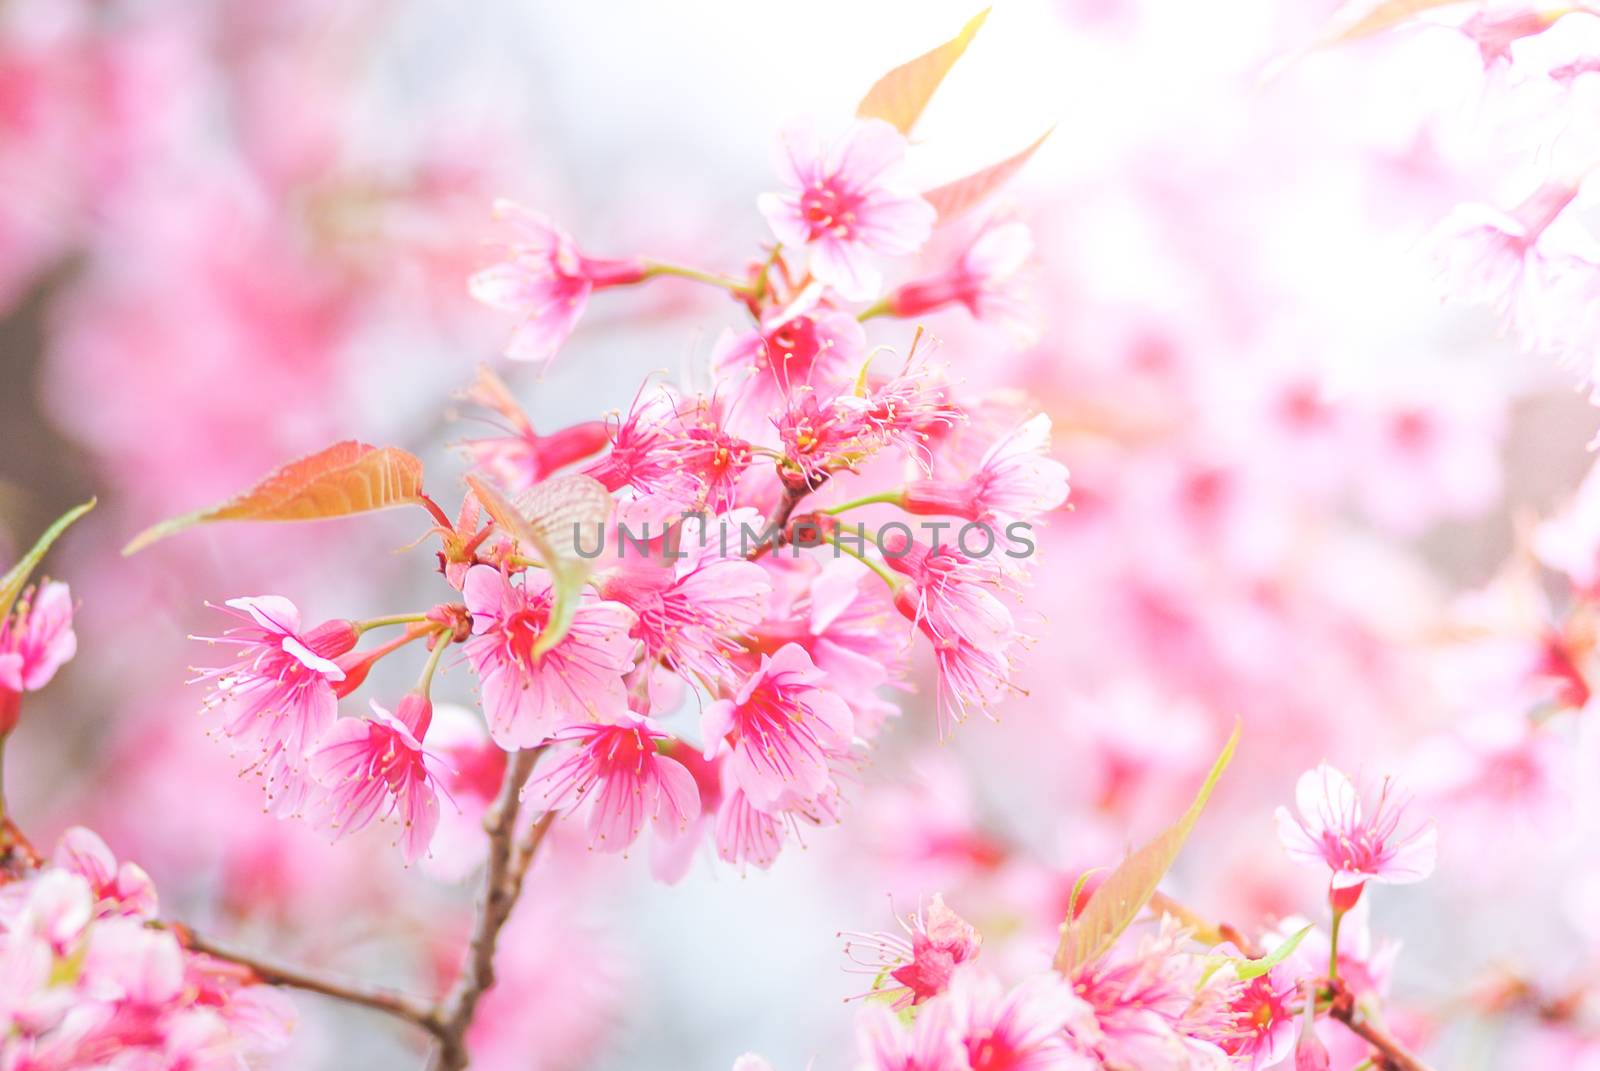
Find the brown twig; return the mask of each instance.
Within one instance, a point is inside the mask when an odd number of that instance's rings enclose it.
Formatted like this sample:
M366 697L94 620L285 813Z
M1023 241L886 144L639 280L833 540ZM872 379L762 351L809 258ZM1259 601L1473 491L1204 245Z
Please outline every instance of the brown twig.
M464 1038L473 1021L480 998L495 982L494 958L499 936L515 905L522 883L514 840L520 793L537 761L539 749L516 751L509 762L498 796L484 818L484 827L489 837L489 852L482 897L464 965L453 990L433 1013L439 1045L433 1066L439 1071L462 1071L468 1066L469 1056ZM538 841L531 837L534 849Z
M438 1036L441 1032L430 1004L391 987L368 985L323 974L302 968L286 966L217 944L179 923L166 922L151 924L172 931L186 949L246 968L254 982L306 991L365 1007L397 1017Z
M1434 1071L1431 1067L1415 1055L1379 1022L1359 1015L1353 997L1341 983L1334 982L1334 997L1329 1010L1329 1016L1341 1022L1374 1049L1373 1061L1376 1067L1394 1071Z

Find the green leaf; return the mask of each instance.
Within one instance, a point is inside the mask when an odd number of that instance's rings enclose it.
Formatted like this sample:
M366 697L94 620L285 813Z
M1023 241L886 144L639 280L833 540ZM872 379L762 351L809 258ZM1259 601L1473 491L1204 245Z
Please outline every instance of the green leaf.
M1177 822L1128 857L1100 884L1077 919L1068 918L1061 926L1061 937L1055 957L1055 968L1065 975L1103 955L1144 908L1177 857L1216 784L1232 758L1240 736L1241 726L1237 724L1186 813Z
M933 205L941 223L961 214L982 201L1011 178L1054 131L1052 127L1027 147L1008 158L972 174L923 193L923 198Z
M0 621L8 615L27 584L31 575L45 556L55 541L75 522L95 507L97 499L92 499L70 510L54 522L39 538L30 550L19 559L0 579Z
M1309 932L1313 929L1312 925L1307 925L1292 935L1270 953L1258 959L1237 961L1235 971L1240 981L1247 981L1263 975L1281 963L1291 955Z
M536 554L552 576L554 599L549 621L531 649L536 658L562 640L570 627L592 564L577 553L577 540L584 529L601 527L608 519L612 506L612 498L601 483L583 474L569 474L545 480L510 500L477 476L468 474L467 481L482 506L500 528L526 550Z
M422 462L412 454L394 447L379 448L354 441L344 441L275 469L249 490L221 504L163 521L138 534L122 551L128 556L166 537L198 524L224 520L285 522L325 519L422 502Z
M891 70L874 83L858 106L856 115L864 119L874 118L886 120L907 136L923 112L935 91L974 38L991 11L986 7L970 20L956 37L920 56Z
M1218 954L1205 957L1206 968L1202 976L1202 982L1209 980L1217 971L1230 966L1240 981L1249 981L1265 974L1288 958L1296 949L1314 926L1308 925L1293 934L1272 951L1259 959L1254 959Z

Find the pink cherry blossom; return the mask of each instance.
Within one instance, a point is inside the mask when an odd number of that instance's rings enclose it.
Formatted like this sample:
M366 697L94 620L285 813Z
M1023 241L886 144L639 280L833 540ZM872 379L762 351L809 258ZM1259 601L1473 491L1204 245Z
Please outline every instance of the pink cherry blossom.
M1549 10L1508 10L1503 13L1488 11L1477 11L1459 27L1478 47L1485 70L1491 70L1500 65L1509 65L1512 60L1511 46L1515 41L1543 33L1565 15L1573 12L1573 8L1558 8Z
M1299 818L1280 806L1276 812L1278 836L1291 859L1304 864L1327 866L1332 873L1331 886L1334 891L1360 888L1368 880L1391 884L1407 884L1425 880L1435 867L1436 831L1431 824L1400 834L1407 801L1396 793L1391 781L1385 778L1371 812L1364 811L1358 791L1343 773L1324 763L1300 776L1295 789Z
M700 815L701 802L693 776L680 762L659 753L656 743L671 738L648 719L626 711L618 723L595 723L563 729L552 736L552 742L577 744L551 769L539 775L524 788L523 796L542 811L571 811L592 798L589 826L593 846L608 852L624 852L637 838L647 818L654 824L660 836L675 837Z
M1165 916L1158 931L1142 936L1136 945L1120 944L1108 954L1078 967L1069 978L1074 992L1089 1005L1093 1017L1074 1024L1070 1031L1075 1047L1108 1067L1212 1067L1225 1062L1221 1049L1205 1037L1231 1027L1232 1016L1225 1008L1210 1013L1198 996L1205 961L1184 949L1190 934Z
M787 644L772 655L763 655L759 667L732 698L711 703L702 714L702 729L709 759L726 736L734 751L729 759L734 779L757 809L768 811L809 804L833 788L829 759L848 752L852 721L849 708L839 696L823 687L826 676L799 645Z
M996 442L984 455L975 473L963 481L917 480L907 485L903 498L904 509L915 514L951 515L977 521L1005 524L1017 520L1028 520L1061 506L1068 496L1068 471L1064 465L1047 456L1051 424L1048 415L1041 412Z
M954 1028L953 1013L948 1004L941 1002L925 1007L909 1025L905 1024L889 1009L877 1004L868 1004L860 1013L857 1028L857 1043L860 1056L856 1071L969 1071L968 1054Z
M1520 335L1531 348L1548 348L1548 339L1541 338L1545 323L1569 311L1582 323L1590 321L1580 299L1583 292L1592 292L1593 286L1583 286L1595 273L1596 266L1571 256L1548 257L1539 247L1541 237L1573 201L1579 191L1576 185L1551 181L1540 187L1508 214L1480 205L1463 206L1440 227L1439 265L1450 296L1462 301L1485 305Z
M642 260L597 260L580 254L569 236L544 217L503 199L495 204L497 216L508 223L512 233L509 260L479 272L470 280L471 295L486 305L525 316L509 342L505 354L516 361L548 362L571 334L593 289L636 283L646 276Z
M570 630L552 649L536 657L531 650L548 622L554 598L550 577L536 571L525 574L517 585L493 567L478 564L467 571L462 592L472 617L473 638L466 643L465 652L481 683L484 707L493 739L503 748L529 748L546 740L563 728L622 712L628 703L622 677L632 666L634 614L615 602L587 600L576 609Z
M497 483L511 493L523 491L564 467L590 457L605 448L609 441L608 426L602 421L589 421L562 428L547 435L539 434L500 378L486 367L480 367L477 380L466 393L467 398L497 414L506 424L505 435L467 440L461 444L478 468L492 475Z
M157 897L153 881L137 864L125 861L120 864L100 836L85 827L77 826L68 829L61 837L52 858L52 865L62 871L79 875L87 882L100 910L149 918L157 914Z
M891 1007L896 1009L921 1004L946 991L956 968L976 956L982 942L979 932L945 905L941 896L935 895L927 907L899 921L905 936L890 933L868 934L846 934L845 954L875 977L885 981L868 995L892 997Z
M777 858L785 840L784 816L771 814L754 807L743 789L736 785L725 784L721 801L717 811L714 835L718 858L743 870L746 865L752 865L759 869L768 869Z
M1288 1060L1296 1048L1297 1026L1293 1004L1299 988L1284 970L1276 969L1242 984L1232 993L1226 1005L1232 1022L1219 1040L1220 1045L1233 1059L1235 1066L1248 1067L1252 1071L1262 1071Z
M792 189L784 194L763 194L758 203L776 237L787 246L810 248L813 276L852 300L870 298L879 290L881 276L868 260L870 252L898 256L915 253L928 238L935 220L935 209L905 185L899 174L906 150L906 139L885 121L869 120L856 122L837 143L825 149L811 124L797 123L784 132L779 174Z
M72 659L77 649L77 638L72 626L73 604L68 586L60 582L48 582L36 590L24 594L10 616L0 621L0 737L15 726L22 692L38 690L48 684L62 665Z
M998 980L970 965L957 972L946 998L953 1005L954 1027L966 1051L971 1071L1087 1071L1095 1065L1071 1049L1064 1031L1071 1023L1080 1022L1088 1015L1088 1007L1058 974L1035 975L1007 991Z
M237 647L237 659L228 666L203 671L195 680L212 682L214 690L205 703L222 713L221 731L238 747L258 753L251 767L263 773L277 814L293 813L304 801L308 786L303 777L302 758L332 724L336 716L337 700L334 686L346 677L334 659L352 649L358 635L350 621L329 621L309 631L302 631L299 611L290 600L275 595L232 599L225 604L232 614L246 623L206 642Z
M860 322L852 314L819 304L820 288L813 286L801 294L794 302L765 318L757 329L740 333L725 332L710 357L712 373L736 381L739 401L737 406L748 418L763 422L769 411L780 407L784 398L801 388L824 388L852 376L866 355L866 335Z
M320 818L338 839L364 829L375 820L393 818L402 825L401 846L406 863L413 863L425 854L438 822L442 761L421 745L431 717L431 704L414 693L404 698L394 715L372 700L370 719L344 718L335 722L308 757L309 771L327 793L319 803Z
M658 661L673 672L711 686L734 677L732 659L744 650L738 638L763 620L772 585L765 570L756 563L720 554L720 535L692 518L679 527L667 542L677 544L663 552L682 559L676 562L642 555L623 555L617 566L596 577L603 596L631 610L635 614L632 635L642 643L646 661ZM735 528L742 518L729 514L713 524Z
M886 300L893 315L912 319L954 304L962 305L975 319L1003 324L1027 341L1037 334L1029 318L1030 305L1021 286L1022 270L1035 250L1032 235L1026 224L1016 220L1005 221L991 220L978 232L954 266L941 273L904 284L890 293Z
M733 507L738 482L753 460L749 444L728 431L722 404L714 399L683 399L667 389L643 389L628 414L614 422L610 432L612 448L608 454L582 470L612 491L629 490L635 500L619 504L618 519L637 524L676 522L684 513L704 509L717 514Z

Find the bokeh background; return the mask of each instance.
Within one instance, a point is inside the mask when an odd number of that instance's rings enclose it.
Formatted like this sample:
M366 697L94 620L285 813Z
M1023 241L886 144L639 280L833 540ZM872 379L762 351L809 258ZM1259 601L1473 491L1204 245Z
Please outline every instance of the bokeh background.
M1580 721L1529 731L1534 654L1555 614L1528 562L1536 524L1560 513L1588 468L1596 417L1571 373L1500 340L1491 314L1441 302L1432 234L1458 202L1515 203L1552 164L1536 128L1582 106L1519 71L1595 45L1587 24L1519 44L1517 70L1486 73L1475 44L1443 22L1305 56L1332 6L1267 0L1004 0L919 127L913 165L930 187L1055 132L995 206L1034 226L1035 341L945 312L928 323L960 376L1021 391L1055 420L1055 454L1073 470L1073 505L1052 519L1028 602L1027 696L937 746L927 696L915 696L858 787L847 822L746 877L702 860L680 885L653 884L644 859L597 859L574 837L536 878L505 942L509 964L473 1044L484 1069L720 1068L754 1048L783 1068L843 1066L851 1018L839 1001L869 983L842 970L837 930L876 929L938 890L984 930L999 964L1040 966L1076 873L1109 862L1178 812L1236 716L1246 724L1241 754L1174 876L1185 901L1245 924L1316 909L1321 890L1280 857L1270 818L1300 771L1324 757L1366 774L1401 773L1441 825L1442 867L1428 886L1379 898L1374 931L1403 937L1395 1016L1463 1067L1509 1066L1541 1028L1473 1010L1472 990L1502 972L1581 977L1595 952L1591 739ZM425 554L391 553L419 533L399 514L295 529L206 528L125 560L116 549L144 524L225 497L288 458L345 437L405 446L427 459L430 487L451 488L465 465L450 444L481 431L454 397L484 360L496 364L542 430L626 407L650 370L703 380L708 349L736 310L716 292L672 285L600 297L547 371L499 360L510 323L466 298L466 276L492 259L494 196L541 207L598 254L640 253L736 272L766 235L753 198L776 184L770 161L777 128L795 114L842 120L878 73L950 36L974 11L946 0L723 2L238 3L11 0L0 7L0 522L12 547L89 493L102 503L51 562L79 597L80 655L28 710L6 770L13 812L42 839L82 821L153 873L169 911L245 947L425 988L440 984L469 917L471 888L404 869L379 831L330 849L302 825L274 821L208 731L188 679L218 618L202 604L244 594L288 594L314 619L404 610L429 596ZM416 1042L376 1018L306 998L289 1068L410 1066ZM441 694L470 703L467 673L443 676Z

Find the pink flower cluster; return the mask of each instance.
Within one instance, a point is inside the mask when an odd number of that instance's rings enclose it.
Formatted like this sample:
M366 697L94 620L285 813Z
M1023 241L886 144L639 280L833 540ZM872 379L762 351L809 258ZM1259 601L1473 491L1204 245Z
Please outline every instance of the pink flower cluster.
M935 226L935 209L904 184L905 136L879 119L852 125L830 149L795 131L786 137L782 174L794 189L760 201L778 239L744 279L652 261L591 258L545 218L505 203L497 211L512 226L508 260L474 277L478 298L524 315L507 356L547 361L574 328L592 291L681 276L725 288L741 301L751 324L726 332L709 361L714 385L703 395L647 383L625 414L538 434L501 378L484 369L469 394L507 433L465 443L478 480L521 503L554 486L606 495L608 510L559 535L565 550L537 546L475 489L452 524L435 507L442 571L460 600L381 622L407 625L406 635L384 647L354 649L368 625L339 620L304 629L294 605L276 595L228 602L241 625L211 642L238 648L231 663L203 673L224 735L265 781L275 814L304 814L342 835L389 815L399 821L407 860L425 855L451 780L447 762L427 749L427 684L442 652L457 642L478 683L488 748L554 751L522 796L540 811L586 811L595 848L623 852L649 823L656 830L656 873L675 878L707 837L725 862L764 867L805 827L836 823L845 809L844 788L895 707L882 692L904 686L911 651L925 643L936 666L940 735L973 710L988 710L1016 691L1011 666L1024 638L1003 596L1018 592L1027 567L1003 542L1067 500L1067 469L1049 456L1050 420L947 378L918 340L898 359L869 351L865 321L959 304L981 317L1029 251L1021 222L979 231L955 268L886 297L876 259L916 253ZM337 700L360 687L371 664L421 636L435 650L422 684L392 716L375 704L372 718L338 719ZM886 508L883 536L868 537L866 521ZM563 587L562 571L582 569L582 590Z
M283 1048L293 1016L284 998L235 965L186 949L178 933L156 925L157 895L149 877L135 864L117 861L100 837L78 826L65 833L48 864L0 888L0 1067L52 1071L94 1067L114 1071L224 1071Z
M1279 812L1285 846L1292 858L1322 866L1333 876L1331 932L1293 918L1260 935L1266 951L1240 952L1240 935L1207 926L1169 900L1153 909L1108 950L1077 964L1027 976L1011 987L976 962L982 943L980 933L937 897L902 923L903 934L850 934L844 949L851 967L874 977L858 1022L858 1067L864 1071L1088 1071L1265 1069L1293 1062L1296 1071L1329 1067L1328 1040L1339 1043L1332 1016L1349 1015L1347 1002L1358 1002L1370 1016L1385 995L1394 946L1373 947L1355 899L1340 894L1368 880L1396 883L1421 880L1432 870L1432 830L1401 834L1402 806L1387 790L1374 812L1364 817L1347 778L1325 765L1302 776L1298 793L1305 816L1299 823ZM750 1054L735 1063L735 1071L771 1071L765 1060Z

